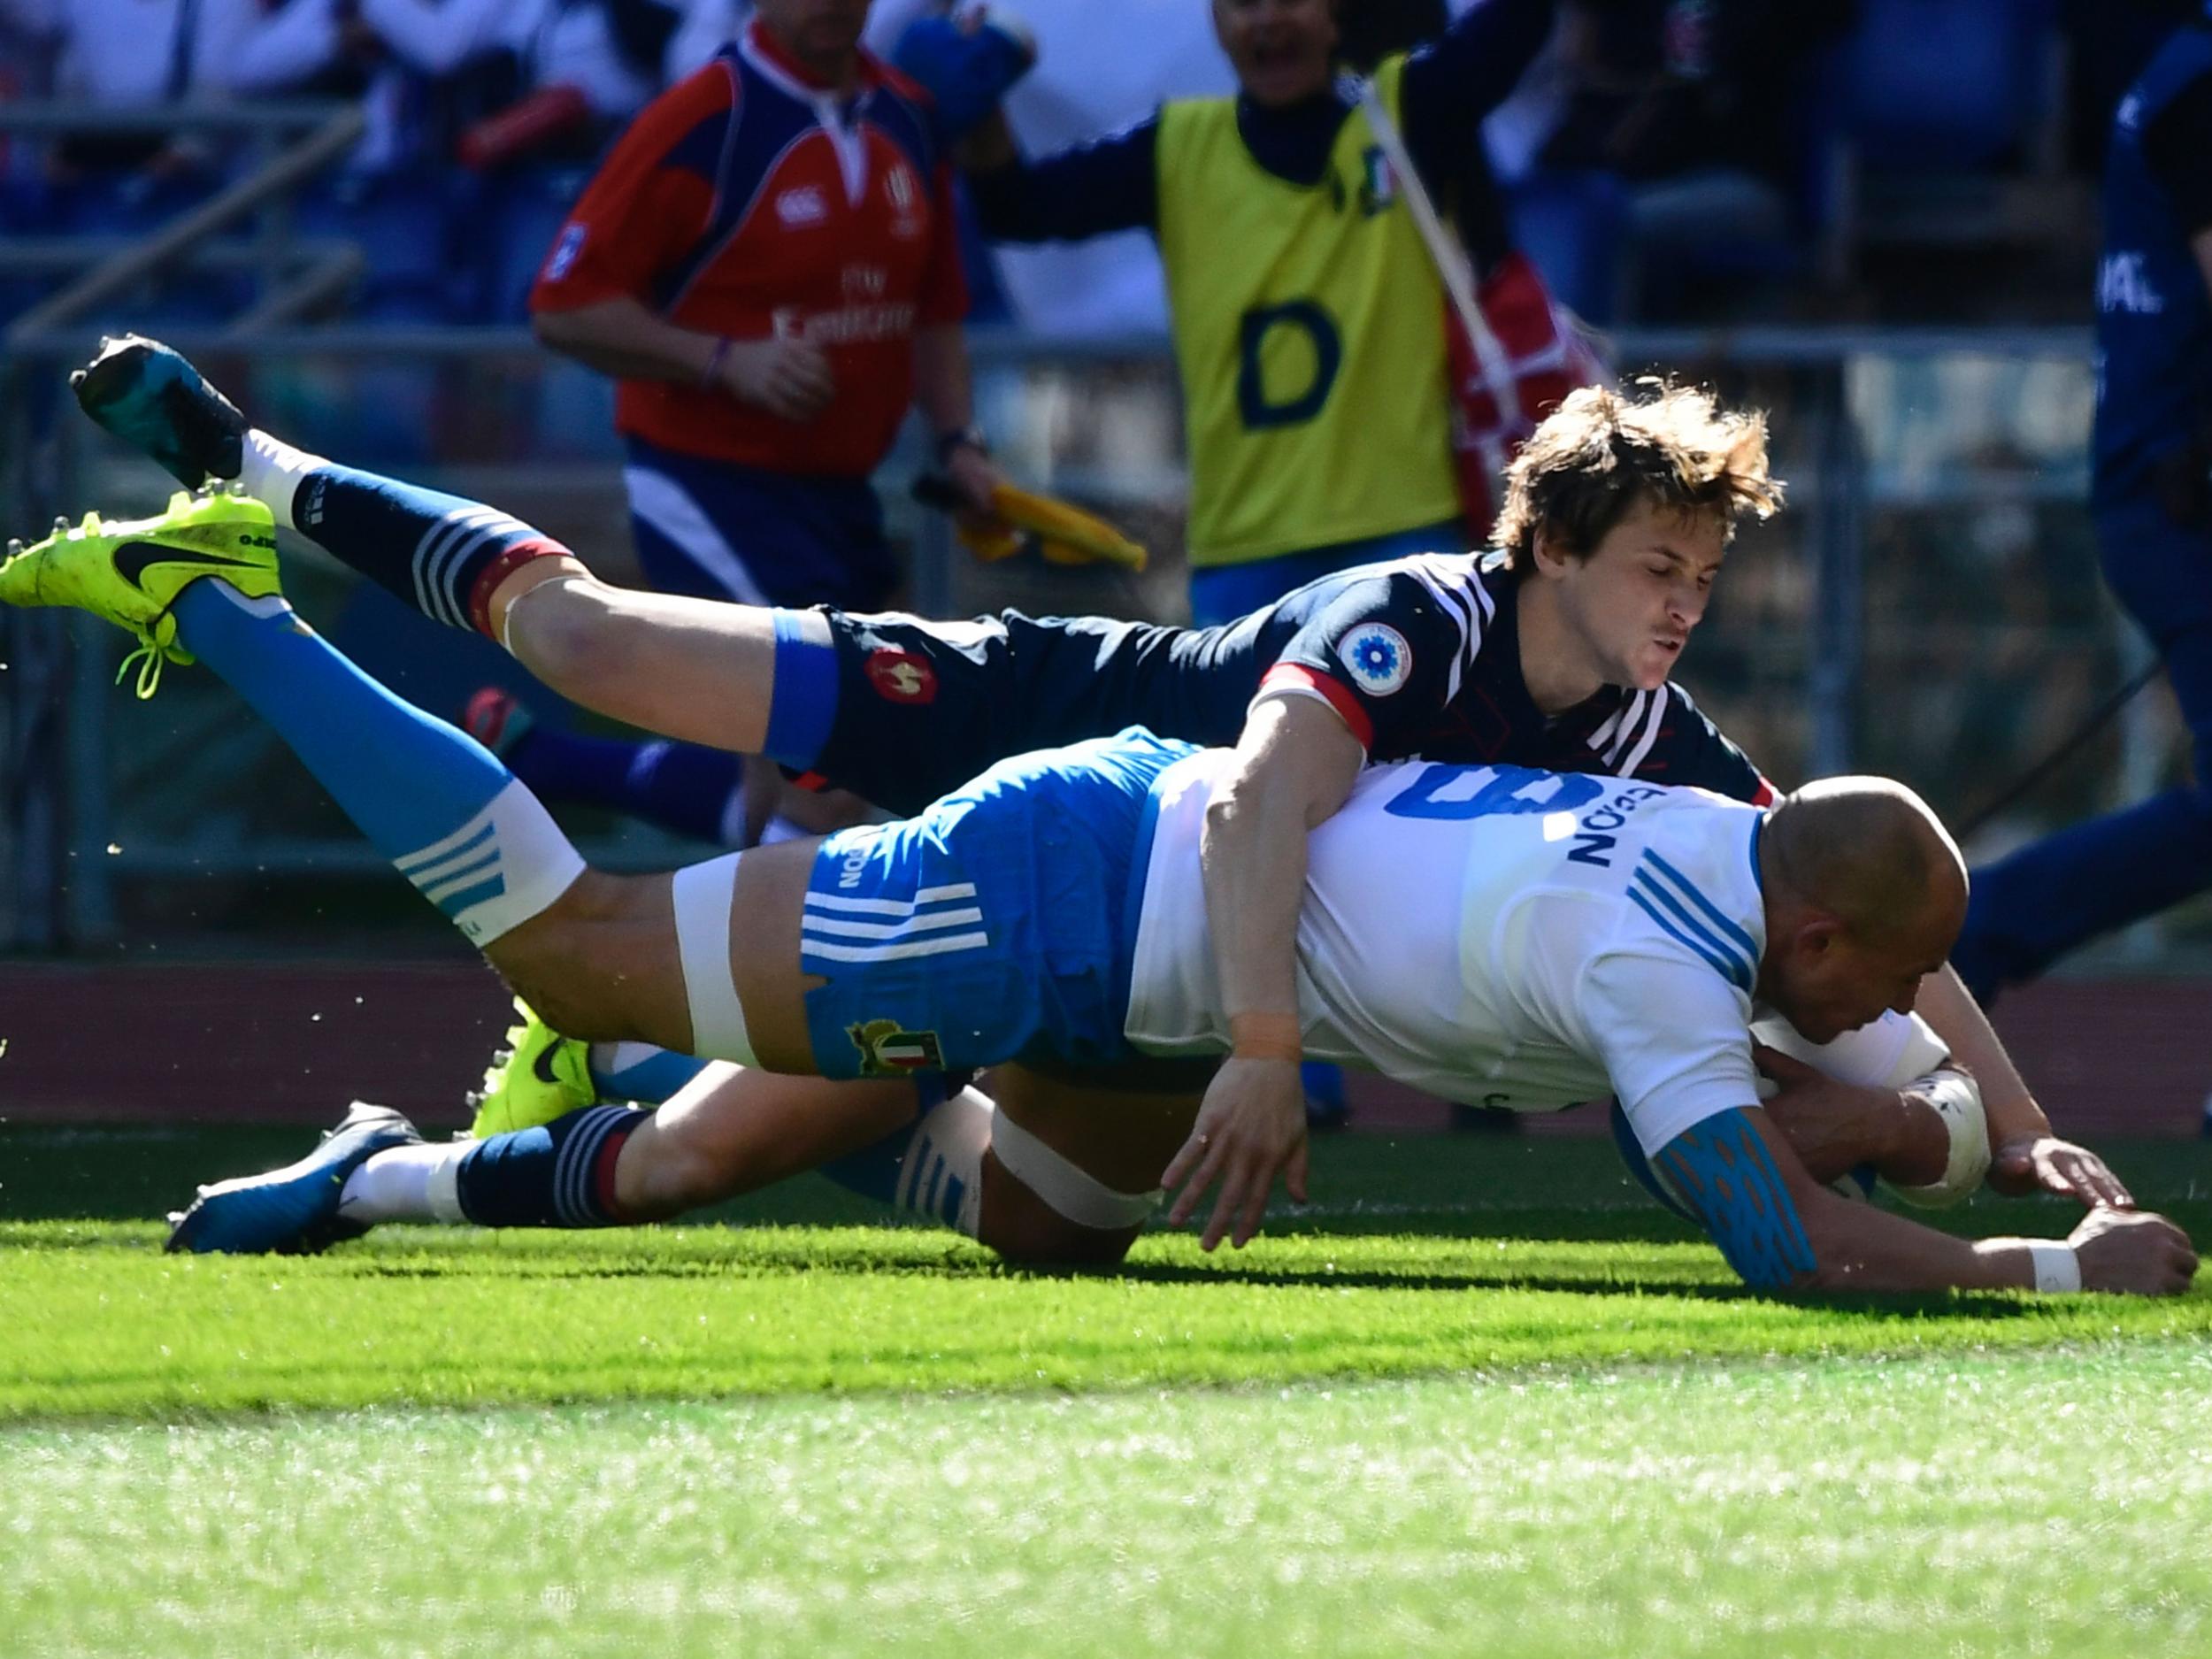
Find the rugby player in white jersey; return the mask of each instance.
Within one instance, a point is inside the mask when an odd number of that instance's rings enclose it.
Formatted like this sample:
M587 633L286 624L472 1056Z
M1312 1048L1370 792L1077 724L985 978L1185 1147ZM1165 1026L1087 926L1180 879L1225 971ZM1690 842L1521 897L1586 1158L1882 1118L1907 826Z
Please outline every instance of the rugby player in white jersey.
M1516 464L1495 555L1398 560L1317 583L1227 629L1192 632L1087 618L987 618L964 625L715 606L623 615L652 636L649 672L627 672L606 627L561 620L631 603L534 533L491 511L306 457L254 431L179 357L147 342L113 342L77 385L88 411L188 480L241 473L283 521L420 603L426 552L449 594L427 612L451 620L483 599L486 627L565 691L611 713L773 751L902 812L915 812L1001 757L1133 725L1238 751L1218 777L1207 838L1208 909L1228 920L1213 941L1240 1036L1211 1085L1216 1103L1295 1115L1293 936L1307 828L1336 809L1364 763L1405 757L1507 762L1701 785L1760 804L1772 798L1764 779L1666 677L1701 613L1736 516L1773 509L1761 421L1686 388L1579 393L1547 420ZM630 1045L566 1043L534 1018L478 1115L478 1133L541 1124L605 1100L674 1100L621 1153L614 1214L626 1220L657 1219L818 1164L852 1189L979 1235L984 1171L1038 1154L1021 1127L1114 1110L1125 1121L1173 1122L1188 1106L1152 1092L1214 1068L1119 1090L1094 1067L1077 1078L1010 1064L992 1074L999 1110L972 1089L934 1102L932 1079L829 1087L719 1064L686 1086L699 1063ZM1992 1187L2065 1192L2087 1202L2126 1202L2125 1190L2093 1155L2058 1140L1972 1003L1946 972L1928 987L1931 1021L1981 1079L1993 1149ZM1118 1252L1144 1205L1131 1194L1091 1194L1039 1207L1029 1236L1079 1257ZM1783 1121L1805 1138L1822 1092L1801 1083L1786 1100ZM1865 1129L1863 1102L1825 1112L1850 1135ZM695 655L704 678L673 672Z
M1225 1052L1237 1037L1207 926L1200 849L1223 755L1134 732L1003 763L911 819L726 856L662 877L623 877L589 870L535 798L473 739L397 700L306 627L281 598L266 508L211 496L146 524L62 530L0 566L0 602L77 606L139 633L151 652L205 663L283 736L373 843L557 1026L590 1039L635 1041L783 1073L842 1078L958 1071L1029 1054L1075 1067ZM1655 1175L1748 1283L1764 1289L1996 1287L2179 1292L2196 1265L2186 1238L2162 1217L2099 1207L2064 1240L1962 1240L1838 1195L1812 1179L1759 1107L1748 1023L1762 1001L1811 1043L1895 1044L1924 978L1940 967L1964 911L1967 880L1955 848L1916 796L1876 780L1817 784L1769 809L1640 781L1413 761L1365 772L1312 840L1297 913L1297 1041L1303 1052L1358 1063L1452 1097L1542 1110L1612 1092ZM291 1171L213 1189L179 1224L178 1248L312 1244L365 1219L343 1215L346 1188L388 1171L456 1220L588 1210L608 1200L623 1145L645 1115L610 1106L488 1141L427 1147L396 1114L367 1108ZM1181 1216L1217 1186L1205 1242L1252 1234L1279 1171L1302 1187L1302 1125L1210 1097L1166 1171ZM1118 1177L1073 1137L1047 1150L1111 1188ZM1962 1072L1938 1071L1914 1087L1929 1096L1971 1089Z

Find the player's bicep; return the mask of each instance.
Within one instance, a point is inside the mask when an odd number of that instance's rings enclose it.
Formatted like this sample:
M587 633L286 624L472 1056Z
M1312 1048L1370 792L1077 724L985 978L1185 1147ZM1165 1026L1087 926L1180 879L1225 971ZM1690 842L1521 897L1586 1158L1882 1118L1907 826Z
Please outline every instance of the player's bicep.
M1346 801L1365 762L1365 751L1334 710L1324 702L1303 696L1271 694L1255 702L1240 738L1231 779L1264 779L1271 786L1268 808L1286 819L1301 818L1309 829L1333 815Z
M1763 1111L1747 1107L1717 1113L1674 1135L1650 1160L1655 1176L1709 1235L1737 1273L1755 1289L1773 1290L1800 1286L1813 1278L1818 1266L1787 1171L1804 1178L1796 1159Z

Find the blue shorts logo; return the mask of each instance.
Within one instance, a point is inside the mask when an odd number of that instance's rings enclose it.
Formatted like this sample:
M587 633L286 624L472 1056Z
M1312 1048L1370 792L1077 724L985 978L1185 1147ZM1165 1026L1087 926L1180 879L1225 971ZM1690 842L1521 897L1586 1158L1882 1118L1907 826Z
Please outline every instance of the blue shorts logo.
M935 1031L909 1031L892 1019L875 1019L848 1025L846 1033L861 1055L860 1074L866 1077L894 1077L943 1069L941 1041Z
M1338 657L1361 690L1371 696L1386 696L1400 689L1409 680L1412 664L1410 648L1402 634L1385 623L1369 622L1354 628L1339 641Z

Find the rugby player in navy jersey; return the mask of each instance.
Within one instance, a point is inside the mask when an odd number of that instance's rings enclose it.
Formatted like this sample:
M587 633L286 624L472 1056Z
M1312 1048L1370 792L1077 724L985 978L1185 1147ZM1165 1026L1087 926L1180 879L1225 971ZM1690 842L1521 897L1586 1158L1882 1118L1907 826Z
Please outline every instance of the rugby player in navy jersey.
M1539 428L1513 467L1495 554L1409 559L1326 578L1227 627L1201 630L1009 614L961 624L744 607L615 588L524 525L475 504L334 465L253 430L180 358L150 342L114 342L77 383L87 411L185 479L237 478L285 524L439 619L467 618L571 699L641 727L815 771L894 811L915 812L1002 758L1141 724L1164 735L1235 749L1206 813L1205 899L1237 1042L1210 1085L1196 1133L1239 1158L1238 1204L1279 1168L1302 1169L1304 1118L1296 1064L1294 926L1308 830L1334 812L1369 760L1500 761L1699 786L1751 803L1771 798L1765 780L1666 678L1700 618L1738 514L1771 511L1780 490L1767 476L1763 422L1686 389L1578 393ZM974 1217L938 1207L952 1180L916 1192L916 1171L943 1161L971 1197L994 1133L992 1111L970 1092L918 1114L912 1091L838 1089L722 1069L685 1088L620 1193L624 1218L653 1219L843 1155L849 1184L974 1230ZM2124 1201L2124 1191L2093 1156L2057 1140L1971 1003L1946 972L1931 979L1927 1013L1950 1050L1981 1079L2000 1187L2041 1187L2092 1202ZM524 1127L597 1097L665 1097L610 1049L593 1075L580 1048L528 1027L478 1133ZM1016 1124L1086 1116L1116 1077L1048 1078L1004 1066L993 1078L1002 1112ZM1117 1089L1126 1115L1178 1120L1170 1102Z

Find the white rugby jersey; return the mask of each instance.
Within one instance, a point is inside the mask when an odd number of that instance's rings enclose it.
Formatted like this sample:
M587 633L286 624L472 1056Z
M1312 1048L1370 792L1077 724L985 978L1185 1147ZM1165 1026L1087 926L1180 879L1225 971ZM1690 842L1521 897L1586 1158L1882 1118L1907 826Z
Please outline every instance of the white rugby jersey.
M1758 1102L1748 1029L1765 926L1755 848L1763 810L1705 792L1609 777L1413 761L1367 769L1343 808L1313 833L1298 938L1300 1013L1309 1056L1365 1066L1451 1101L1547 1111L1615 1094L1647 1154L1707 1117ZM1204 810L1226 752L1210 751L1180 763L1162 776L1124 1031L1134 1047L1156 1056L1217 1053L1228 1048L1197 856ZM1805 1056L1832 1073L1871 1082L1932 1041L1917 1020L1892 1016Z

